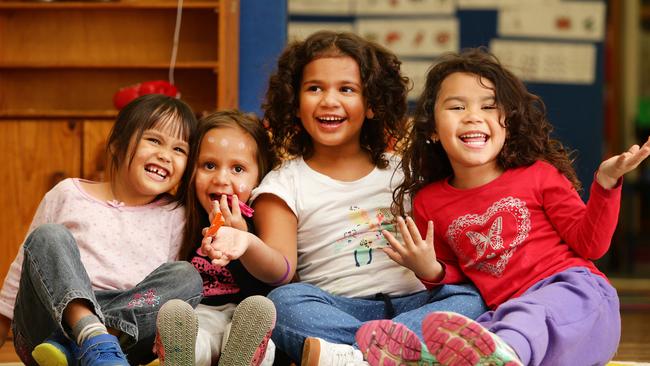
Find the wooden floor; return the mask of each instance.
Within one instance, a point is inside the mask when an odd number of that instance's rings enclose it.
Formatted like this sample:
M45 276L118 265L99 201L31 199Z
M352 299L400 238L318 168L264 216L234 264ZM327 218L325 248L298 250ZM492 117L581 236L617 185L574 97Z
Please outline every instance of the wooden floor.
M650 362L650 307L643 308L638 306L631 309L626 309L624 305L622 312L622 337L618 352L615 358L616 360L625 361ZM20 361L15 354L12 342L9 339L0 350L0 362Z

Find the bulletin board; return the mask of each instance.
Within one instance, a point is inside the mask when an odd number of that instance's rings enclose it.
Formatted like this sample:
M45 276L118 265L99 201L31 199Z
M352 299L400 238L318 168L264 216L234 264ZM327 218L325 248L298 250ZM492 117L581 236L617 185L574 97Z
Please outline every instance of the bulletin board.
M438 54L470 47L487 46L516 74L522 78L531 92L540 96L546 105L549 119L555 128L554 135L569 148L576 151L574 166L584 187L582 197L587 198L594 173L603 157L604 141L604 45L606 6L604 1L529 0L525 1L504 0L361 0L288 0L288 39L301 38L316 30L323 29L352 31L383 44L397 54L403 62L403 70L415 83L410 99L415 101L424 82L425 73Z

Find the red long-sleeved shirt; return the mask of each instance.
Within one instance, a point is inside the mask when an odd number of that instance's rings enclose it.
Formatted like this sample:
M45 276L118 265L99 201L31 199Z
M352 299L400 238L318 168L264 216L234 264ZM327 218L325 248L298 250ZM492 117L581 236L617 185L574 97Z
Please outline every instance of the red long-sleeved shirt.
M567 178L549 163L539 161L530 166L510 169L492 182L476 188L461 190L450 186L447 180L435 182L423 188L414 198L413 217L424 238L428 219L434 222L434 242L437 258L445 268L444 278L438 283L422 281L429 288L446 283L459 283L469 278L478 288L488 306L493 309L510 298L519 296L535 283L551 275L575 266L587 267L593 273L605 277L590 260L601 258L608 249L617 223L620 204L621 184L612 189L605 189L594 181L591 188L589 202L585 205Z

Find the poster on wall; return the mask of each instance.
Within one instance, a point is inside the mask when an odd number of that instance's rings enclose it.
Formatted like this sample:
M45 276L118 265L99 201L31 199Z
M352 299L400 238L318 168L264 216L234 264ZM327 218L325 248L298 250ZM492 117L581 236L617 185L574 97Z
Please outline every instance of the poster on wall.
M303 40L313 33L322 30L326 30L338 32L354 32L354 24L342 22L302 22L294 21L288 23L288 42Z
M562 84L593 84L595 80L596 64L596 46L590 43L544 42L518 41L495 39L490 42L490 49L508 69L523 80L532 82Z
M598 41L603 40L605 31L605 20L606 6L604 2L598 1L568 1L549 4L529 4L525 6L507 7L500 10L498 14L498 32L500 36L532 37Z
M365 38L381 44L400 56L434 56L446 52L457 51L459 47L459 24L457 18L450 17L446 18L412 19L387 18L383 19L358 19L356 23L356 32Z
M438 15L443 14L450 15L454 13L455 9L455 3L451 0L355 0L356 15Z
M351 15L353 11L353 0L329 0L325 1L321 0L287 0L289 14L294 15Z
M519 0L457 0L457 5L459 9L463 10L467 10L471 9L476 10L491 10L512 7L519 7L531 5L536 4L545 4L556 3L563 0L527 0L523 1Z

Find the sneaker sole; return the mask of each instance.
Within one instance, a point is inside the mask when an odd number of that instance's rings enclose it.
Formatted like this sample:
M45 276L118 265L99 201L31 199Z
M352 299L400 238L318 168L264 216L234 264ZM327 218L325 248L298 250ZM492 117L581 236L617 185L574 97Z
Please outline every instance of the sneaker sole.
M422 360L422 345L417 335L410 330L405 325L388 320L377 320L366 323L360 327L355 336L358 345L366 360L371 366L418 365L433 365L433 363Z
M509 359L502 359L495 354L497 347L496 341L490 335L489 331L476 322L459 314L444 312L437 312L429 315L425 318L422 325L425 343L429 350L443 366L468 366L481 365L514 366L522 364Z
M164 361L161 360L161 365L180 366L193 366L195 361L195 346L198 329L198 321L193 308L185 302L177 299L167 301L160 309L156 321L158 333L164 349Z
M32 352L32 356L36 363L40 366L67 366L68 364L66 356L61 350L52 344L48 343L42 343L37 345Z
M229 336L222 354L219 359L218 366L250 366L257 350L261 346L262 342L275 326L276 314L275 306L268 298L261 296L251 296L242 301L236 308L234 312Z

